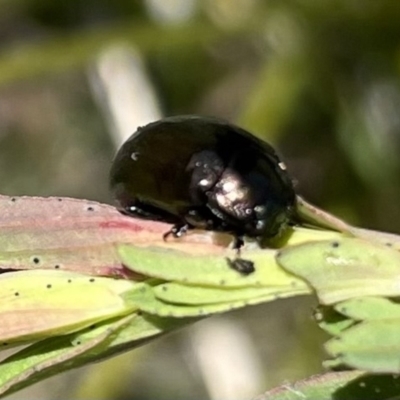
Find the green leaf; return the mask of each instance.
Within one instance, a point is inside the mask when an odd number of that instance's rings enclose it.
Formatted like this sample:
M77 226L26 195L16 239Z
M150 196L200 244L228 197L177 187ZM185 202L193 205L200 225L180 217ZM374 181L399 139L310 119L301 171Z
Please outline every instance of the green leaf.
M201 317L229 311L251 305L259 304L265 302L297 295L304 294L304 289L299 290L295 288L287 287L283 290L272 293L268 292L258 297L253 297L243 300L239 300L227 302L208 304L206 298L204 304L182 304L186 299L182 299L180 304L167 303L157 298L153 287L146 283L141 283L142 287L138 290L127 292L124 296L129 302L133 302L141 311L162 317L180 318L191 317ZM194 288L195 292L198 289Z
M11 272L0 275L0 340L3 346L23 341L32 341L55 335L70 333L82 329L99 321L115 316L127 314L135 309L135 305L126 301L122 297L123 292L135 289L136 282L96 277L90 277L66 271L52 271L30 270L31 271Z
M339 232L355 237L368 240L372 242L379 243L395 248L396 250L400 250L400 235L359 228L351 225L339 218L309 203L301 197L297 195L296 209L297 217L302 224L314 226Z
M317 227L328 229L345 233L349 233L353 234L353 227L337 217L309 203L299 196L296 196L296 210L297 216L302 223L309 224L313 225Z
M127 317L108 320L92 326L81 332L47 339L32 345L7 358L0 363L0 396L4 396L58 373L93 362L102 360L109 357L144 344L151 338L157 337L172 330L194 322L194 319L161 319L153 316L134 314Z
M353 320L347 318L333 309L333 307L320 306L314 314L314 316L320 328L329 334L333 336L337 336L341 334L344 330L348 328L354 324Z
M333 372L314 376L297 382L293 384L285 384L266 393L255 398L255 400L298 400L302 399L309 400L358 400L362 399L371 400L392 400L397 399L400 389L400 377L391 375L368 375L360 371L347 371L343 372Z
M225 288L201 287L190 285L186 285L178 283L163 283L153 288L154 294L156 298L164 302L177 304L194 305L200 305L241 301L255 299L260 297L265 298L269 296L271 299L278 298L282 294L288 293L293 293L293 287L289 286L276 286L257 288L253 287L245 288ZM295 291L298 294L305 294L309 293L309 288L305 285L302 293L301 288L297 287Z
M90 201L65 198L11 197L0 195L0 270L27 270L33 269L66 270L96 276L109 276L143 280L122 265L117 249L117 244L123 243L146 247L150 244L159 248L180 250L187 255L224 255L232 239L231 235L206 231L190 231L185 237L178 240L164 240L162 235L170 229L170 225L154 221L132 218L121 214L115 207Z
M63 336L50 339L31 346L2 361L0 365L0 394L5 395L29 385L41 379L45 379L60 370L60 366L70 363L73 360L83 356L87 352L94 349L98 346L104 345L115 330L119 329L122 324L127 323L124 319L113 324L108 324L102 325L86 332L74 335Z
M289 272L301 277L311 284L316 291L322 304L332 304L352 298L366 296L400 296L400 253L390 247L356 238L343 238L333 241L313 242L285 248L280 251L277 256L278 263Z
M373 320L362 322L342 332L340 336L332 339L326 344L326 349L329 354L342 364L371 372L384 373L400 373L400 319L390 319L386 320Z
M347 317L357 321L365 320L396 319L400 319L400 304L394 302L388 299L379 297L363 297L361 298L352 299L335 305L336 310Z
M256 271L249 275L245 276L232 269L224 256L202 256L196 255L191 257L179 250L168 250L156 247L140 248L121 244L119 251L123 263L135 272L148 276L170 281L198 285L221 287L235 287L290 286L302 289L305 285L303 281L286 272L278 266L275 260L276 251L267 249L246 251L245 256L256 264Z

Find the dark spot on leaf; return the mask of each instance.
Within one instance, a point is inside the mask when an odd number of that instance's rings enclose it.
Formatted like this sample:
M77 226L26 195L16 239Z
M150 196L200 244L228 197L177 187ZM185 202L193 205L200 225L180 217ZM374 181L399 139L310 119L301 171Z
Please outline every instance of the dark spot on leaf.
M14 197L12 197L11 200L11 202L16 202L16 198Z
M14 294L17 298L19 296L19 292L15 292Z
M3 346L7 346L9 344L7 342L3 342L2 344Z
M76 341L75 343L76 345L80 345L81 343L81 341Z
M336 242L336 241L332 243L332 247L335 248L339 247L340 243L339 245L339 242Z
M96 281L95 280L94 278L90 278L89 281L90 282L92 283Z
M219 283L222 287L223 286L226 284L226 281L222 279L222 281L221 279Z
M58 264L54 266L55 269L59 269L60 268L60 264L59 266Z
M61 198L56 199L60 202L64 200Z
M40 258L38 257L33 257L32 261L33 261L34 264L39 264L40 262Z
M162 288L163 291L167 291L168 289L169 288L165 285L163 285Z
M139 316L141 316L142 315L142 311L138 310L136 314Z
M88 206L90 207L87 207L87 211L94 211L94 208L92 206Z
M70 279L69 278L67 282L70 283L73 281Z
M53 286L51 284L47 284L46 287L47 288L49 289Z
M388 242L387 241L386 246L391 247L393 246L393 243Z
M225 258L226 261L229 267L234 270L238 272L242 275L244 276L248 276L249 275L255 271L254 263L252 261L239 258L229 259L231 258Z

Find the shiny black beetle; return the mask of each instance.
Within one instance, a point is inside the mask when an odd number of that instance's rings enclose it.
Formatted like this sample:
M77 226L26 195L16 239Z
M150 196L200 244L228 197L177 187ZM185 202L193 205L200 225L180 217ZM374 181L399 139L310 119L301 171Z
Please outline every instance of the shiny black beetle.
M127 214L149 219L164 221L175 225L169 233L179 236L189 228L195 227L211 230L232 232L235 236L237 249L242 245L242 235L264 239L278 236L286 227L292 215L296 198L292 182L284 166L271 146L242 129L219 119L196 116L177 116L163 119L140 128L126 141L118 152L113 163L110 176L111 188L120 208ZM229 262L232 267L245 274L255 270L251 262L238 258Z

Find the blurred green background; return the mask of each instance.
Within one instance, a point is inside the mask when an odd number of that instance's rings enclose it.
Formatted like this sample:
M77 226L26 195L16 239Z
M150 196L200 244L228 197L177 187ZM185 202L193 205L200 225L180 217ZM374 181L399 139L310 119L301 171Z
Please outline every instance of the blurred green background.
M164 115L191 113L219 116L237 123L275 145L296 181L298 191L311 202L363 227L397 232L400 222L397 201L400 197L400 2L391 0L121 0L0 0L0 193L11 195L67 196L110 202L107 179L109 167L118 144L140 125ZM250 398L269 388L321 371L323 334L312 323L313 300L303 298L250 308L208 320L115 359L57 377L11 397L17 399L200 399L237 399Z

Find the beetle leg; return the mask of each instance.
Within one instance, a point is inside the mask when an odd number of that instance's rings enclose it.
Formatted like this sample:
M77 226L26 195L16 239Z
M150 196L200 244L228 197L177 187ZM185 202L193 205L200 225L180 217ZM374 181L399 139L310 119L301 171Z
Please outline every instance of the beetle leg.
M249 275L255 271L254 263L252 261L243 259L241 257L241 248L244 244L243 236L239 235L235 235L233 245L233 247L236 251L236 258L232 259L227 258L227 260L229 267L237 271L243 275Z
M244 245L244 241L242 236L235 236L234 238L233 247L236 251L237 249L237 255L239 258L240 254L240 250L243 245Z
M172 235L174 238L178 238L183 236L187 231L189 229L189 225L187 224L175 224L170 230L163 234L163 238L165 242L166 241L168 237Z

